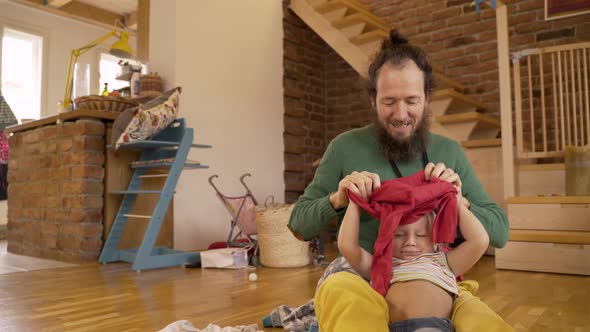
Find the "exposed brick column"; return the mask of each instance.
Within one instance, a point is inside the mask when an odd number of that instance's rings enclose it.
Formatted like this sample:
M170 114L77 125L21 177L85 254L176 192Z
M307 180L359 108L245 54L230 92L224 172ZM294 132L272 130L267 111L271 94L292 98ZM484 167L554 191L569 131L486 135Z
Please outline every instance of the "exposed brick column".
M105 125L100 121L83 119L34 129L16 133L10 137L10 152L8 178L8 252L72 262L95 261L99 255L102 244L102 224L105 135Z
M284 34L284 76L283 80L285 113L284 117L285 171L284 175L285 183L285 202L294 202L303 192L309 181L313 178L314 170L312 163L321 157L326 146L325 133L326 104L325 99L325 54L329 51L329 47L288 8L289 0L283 0L284 14L283 26Z

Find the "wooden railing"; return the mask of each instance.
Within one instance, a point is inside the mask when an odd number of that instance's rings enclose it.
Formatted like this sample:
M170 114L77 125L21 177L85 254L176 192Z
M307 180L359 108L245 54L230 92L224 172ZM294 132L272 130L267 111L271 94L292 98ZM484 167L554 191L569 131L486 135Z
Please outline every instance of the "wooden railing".
M515 105L517 158L525 158L562 157L565 145L583 146L590 144L590 103L589 96L590 42L523 50L512 55L514 78L514 95Z

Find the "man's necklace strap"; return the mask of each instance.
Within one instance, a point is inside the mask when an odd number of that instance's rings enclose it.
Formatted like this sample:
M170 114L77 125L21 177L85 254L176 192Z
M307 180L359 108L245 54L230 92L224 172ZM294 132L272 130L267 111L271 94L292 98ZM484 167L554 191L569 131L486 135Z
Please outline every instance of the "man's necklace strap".
M396 161L390 160L390 165L391 163L392 168L397 176L399 178L403 177L401 172L395 162ZM426 166L429 162L428 156L426 151L423 151L422 154L422 160L425 168Z

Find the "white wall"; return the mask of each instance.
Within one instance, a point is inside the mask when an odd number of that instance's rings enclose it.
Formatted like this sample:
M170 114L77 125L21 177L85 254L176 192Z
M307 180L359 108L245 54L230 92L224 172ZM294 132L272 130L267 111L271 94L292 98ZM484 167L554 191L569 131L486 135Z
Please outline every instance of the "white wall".
M45 12L10 2L0 0L0 25L6 25L18 29L20 28L46 36L44 48L46 64L44 96L42 102L42 117L57 113L58 101L63 99L68 62L71 50L78 48L106 34L109 30ZM96 64L99 46L79 57L79 62ZM101 45L105 51L116 39L112 38ZM134 49L135 38L130 38L130 43ZM95 84L98 88L98 80Z
M195 142L214 145L210 150L193 149L189 158L211 165L209 169L185 171L180 180L174 202L175 236L175 247L181 250L206 248L211 242L225 240L230 229L229 216L207 182L207 178L214 173L220 175L217 184L225 195L242 195L245 191L238 180L241 174L249 172L253 175L246 180L258 200L262 201L269 195L274 195L277 202L284 202L283 119L282 57L283 53L282 2L275 0L227 0L205 1L180 0L173 2L165 0L152 0L150 24L150 70L160 72L168 88L179 84L183 89L180 105L180 114L195 131Z

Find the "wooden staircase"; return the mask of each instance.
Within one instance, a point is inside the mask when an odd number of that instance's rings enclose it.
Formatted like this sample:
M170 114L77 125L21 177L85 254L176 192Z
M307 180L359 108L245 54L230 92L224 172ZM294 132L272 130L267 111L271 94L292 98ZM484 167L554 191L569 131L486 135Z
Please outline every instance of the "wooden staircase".
M366 78L371 58L378 50L383 39L388 37L391 28L387 22L373 14L367 6L352 0L292 0L290 8L314 31L359 73L362 77ZM500 131L500 122L497 118L484 114L486 107L474 98L463 94L464 89L463 85L446 76L440 66L433 66L436 83L439 89L434 92L430 105L434 118L433 125L431 131L454 139L461 142L477 139L495 139Z

